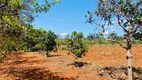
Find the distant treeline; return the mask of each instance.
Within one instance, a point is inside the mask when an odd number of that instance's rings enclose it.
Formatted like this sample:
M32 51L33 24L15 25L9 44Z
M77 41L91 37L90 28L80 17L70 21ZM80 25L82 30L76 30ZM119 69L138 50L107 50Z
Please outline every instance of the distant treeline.
M83 41L85 44L90 45L119 45L115 42L113 41L109 41L111 40L109 39L114 40L122 44L125 44L126 40L125 42L125 35L121 36L117 35L117 33L113 32L111 33L106 36L102 35L104 34L98 33L89 33L89 35L86 35L88 36L84 38ZM138 32L134 34L133 35L133 39L134 39L133 43L137 45L142 44L142 32ZM67 39L71 36L68 35L66 36L64 37L66 38L62 38L62 39L58 37L58 39L56 41L58 45L63 45L61 46L66 45L67 41Z

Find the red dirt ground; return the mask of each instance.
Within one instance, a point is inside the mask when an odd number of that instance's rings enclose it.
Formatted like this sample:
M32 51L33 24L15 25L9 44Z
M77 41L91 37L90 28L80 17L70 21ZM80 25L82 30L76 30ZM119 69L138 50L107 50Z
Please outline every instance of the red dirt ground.
M127 65L126 56L126 52L123 48L116 46L93 46L89 47L89 50L84 58L77 60L80 61L87 63L86 65L80 68L78 67L74 67L73 65L69 65L74 62L74 60L73 56L65 54L68 52L60 49L56 52L51 52L51 57L47 57L41 54L38 54L35 52L16 53L16 55L12 55L6 60L2 63L0 65L0 80L75 80L109 80L109 77L103 76L105 77L99 77L98 74L99 70L104 67L118 67L125 66ZM132 65L137 68L142 68L142 46L134 46L132 50L133 58Z

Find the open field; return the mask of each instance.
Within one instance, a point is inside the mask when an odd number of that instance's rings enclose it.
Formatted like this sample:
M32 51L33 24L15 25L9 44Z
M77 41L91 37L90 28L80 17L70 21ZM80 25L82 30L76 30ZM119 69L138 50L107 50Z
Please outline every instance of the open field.
M127 64L126 57L126 51L122 48L118 46L90 46L88 52L84 58L77 60L84 63L84 66L80 67L76 67L73 65L72 64L74 61L74 57L66 54L67 52L60 49L56 52L52 52L50 53L51 55L50 57L46 57L42 54L44 53L38 54L35 52L29 52L21 53L17 53L17 55L13 55L9 56L9 58L2 63L0 65L0 80L127 80L127 72L126 68ZM134 68L133 67L134 80L142 80L142 46L134 46L132 49L133 59L132 64Z

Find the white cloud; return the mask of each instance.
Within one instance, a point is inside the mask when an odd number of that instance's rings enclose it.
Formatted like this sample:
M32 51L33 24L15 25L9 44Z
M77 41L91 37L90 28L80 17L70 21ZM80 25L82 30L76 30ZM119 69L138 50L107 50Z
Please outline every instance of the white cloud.
M61 36L65 36L69 34L67 33L60 33Z
M108 35L109 33L109 31L106 31L102 34L104 35Z
M65 38L69 33L65 32L66 33L58 33L58 36L61 38Z
M107 35L108 36L110 32L108 31L106 31L102 33L105 39L106 37L107 39Z

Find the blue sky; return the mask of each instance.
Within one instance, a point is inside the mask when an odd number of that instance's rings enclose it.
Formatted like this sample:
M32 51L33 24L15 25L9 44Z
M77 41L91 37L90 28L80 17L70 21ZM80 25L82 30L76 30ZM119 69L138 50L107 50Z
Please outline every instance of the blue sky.
M93 33L94 31L95 25L92 25L88 23L85 23L86 19L85 16L87 13L87 11L91 11L95 10L97 4L97 0L61 0L61 3L57 4L48 11L50 12L44 13L39 14L39 17L35 19L36 20L32 23L35 25L35 28L42 28L48 31L49 30L50 30L58 34L60 34L64 35L68 33L70 34L72 31L83 32L83 33L85 36L89 34L89 33ZM116 31L120 34L122 34L121 30L119 30L121 29L117 27L119 26L112 26L112 28L107 30L106 33L109 33L111 31ZM40 1L40 3L43 3L44 0Z

